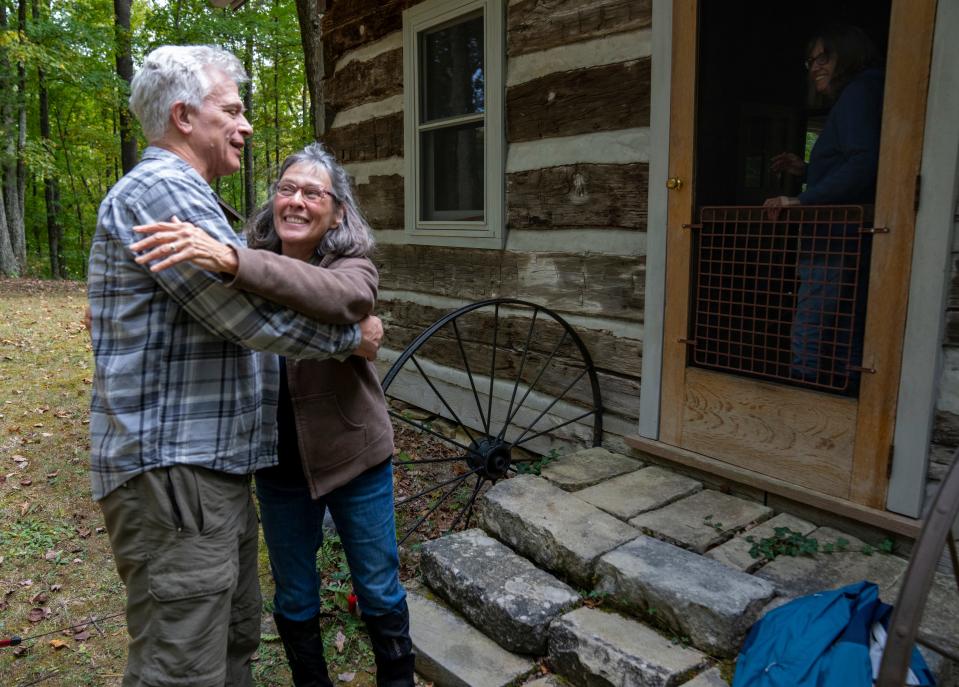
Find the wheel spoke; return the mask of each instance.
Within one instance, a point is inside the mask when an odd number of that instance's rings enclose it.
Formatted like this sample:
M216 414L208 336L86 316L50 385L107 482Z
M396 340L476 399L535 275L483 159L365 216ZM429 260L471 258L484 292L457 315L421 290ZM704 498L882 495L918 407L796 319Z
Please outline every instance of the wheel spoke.
M549 412L555 404L561 400L565 395L575 384L579 382L586 373L588 369L584 368L582 372L564 389L561 395L553 399L553 400L536 418L513 443L515 445L520 443L525 435L535 426L537 422Z
M442 505L460 486L460 484L454 484L452 488L447 491L418 521L412 526L398 543L400 545L405 542L408 537L420 527L420 525Z
M415 356L411 356L410 359L414 364L421 375L450 414L450 415L458 425L462 427L472 442L474 442L475 438L470 430L459 418L447 402L445 398L439 392L425 373Z
M596 410L590 410L577 417L546 429L524 438L520 441L516 441L511 445L518 446L524 443L528 442L545 434L580 420L591 415L595 414Z
M504 429L509 423L509 420L512 416L514 403L519 385L524 372L529 350L531 340L539 310L537 307L533 312L523 351L521 362L506 413L507 421L504 425ZM497 437L502 440L505 430Z
M499 302L494 305L494 325L492 341L492 350L490 376L487 416L492 423L492 402L494 390L495 376L496 348L497 347ZM487 427L487 434L489 433Z
M458 524L464 513L471 512L474 503L484 480L481 475L477 475L477 480L470 497L467 503L456 517L450 527L448 531L453 532Z
M450 462L463 461L467 460L467 456L455 456L457 457L443 458L433 458L404 461L394 459L393 465L410 466L415 466L421 464L425 464L446 463Z
M517 405L512 415L508 416L498 436L502 440L505 436L508 427L517 413L544 373L561 346L565 341L567 333L564 329L563 334L539 371L535 379L528 387L522 398Z
M489 435L489 419L484 415L482 406L471 370L466 352L455 320L451 322L457 341L457 342L475 401L477 406L485 433Z
M427 494L442 488L454 482L466 480L471 475L483 468L480 466L469 471L461 475L458 475L448 480L437 484L422 491L413 496L408 497L402 500L395 502L394 506L399 507L414 500L421 498Z
M406 423L421 431L425 432L454 445L466 451L469 451L469 447L451 438L414 421L393 410L388 410L389 414L393 417Z

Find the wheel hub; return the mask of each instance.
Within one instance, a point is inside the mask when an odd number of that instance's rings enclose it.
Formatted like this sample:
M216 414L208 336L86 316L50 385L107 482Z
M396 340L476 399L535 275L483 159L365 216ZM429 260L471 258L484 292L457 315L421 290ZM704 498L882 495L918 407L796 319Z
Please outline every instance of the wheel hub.
M467 456L467 462L471 469L478 469L478 473L481 477L494 481L505 477L511 464L511 445L506 441L490 436L485 436L471 442Z

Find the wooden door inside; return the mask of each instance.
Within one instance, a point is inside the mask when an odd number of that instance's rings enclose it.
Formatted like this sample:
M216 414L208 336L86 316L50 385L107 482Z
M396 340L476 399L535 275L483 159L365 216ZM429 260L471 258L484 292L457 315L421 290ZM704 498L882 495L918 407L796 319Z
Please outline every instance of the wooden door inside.
M703 106L711 88L722 98L735 91L725 79L735 79L749 66L737 62L709 72L716 55L723 55L723 47L704 48L710 21L719 21L696 0L678 0L674 3L671 90L666 297L664 328L660 441L784 484L874 508L884 507L898 387L915 215L915 191L918 178L936 0L889 0L888 4L863 2L852 9L878 36L886 55L880 154L873 225L889 231L873 235L870 264L867 252L862 267L872 275L865 303L861 363L853 393L831 393L815 387L698 364L689 351L695 341L693 313L697 296L697 229L705 204L743 205L756 203L761 168L768 160L741 159L738 192L739 202L723 202L722 185L709 178L716 168L704 143L736 127L712 130ZM771 4L742 0L738 22L758 22L743 29L745 37L762 31L762 12L781 12L779 25L808 23L807 36L814 26L809 3ZM786 117L773 137L803 135ZM741 109L752 116L777 110L744 102ZM712 34L728 36L728 27ZM754 186L751 197L743 188ZM736 36L722 38L732 44ZM794 55L797 65L804 55Z

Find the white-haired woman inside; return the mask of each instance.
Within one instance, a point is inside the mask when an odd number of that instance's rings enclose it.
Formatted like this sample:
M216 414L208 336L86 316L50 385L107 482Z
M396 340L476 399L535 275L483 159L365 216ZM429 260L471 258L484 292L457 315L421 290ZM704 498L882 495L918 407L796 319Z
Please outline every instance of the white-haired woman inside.
M340 362L282 359L278 406L278 465L257 472L255 478L263 528L275 584L275 617L297 687L332 685L324 659L320 624L320 579L316 557L323 542L323 515L328 508L339 532L377 665L377 686L413 686L413 655L405 593L399 579L399 564L395 534L392 473L393 434L384 396L373 364L354 355ZM191 224L174 221L136 228L149 236L133 245L142 264L161 259L150 269L161 270L185 259L206 270L232 276L229 283L329 323L354 323L371 313L378 289L378 272L369 257L373 247L372 234L355 201L347 173L320 144L312 144L285 159L269 201L258 210L247 226L247 248L227 247Z

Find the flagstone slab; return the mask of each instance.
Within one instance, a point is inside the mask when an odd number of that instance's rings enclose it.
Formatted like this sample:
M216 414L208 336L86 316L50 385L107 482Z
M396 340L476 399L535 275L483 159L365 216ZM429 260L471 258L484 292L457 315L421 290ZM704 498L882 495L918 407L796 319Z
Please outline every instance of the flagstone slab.
M416 655L416 672L438 687L504 687L511 685L533 670L535 665L530 659L508 652L447 608L415 592L407 592L407 598L411 619L411 635Z
M802 535L807 535L816 529L816 525L786 513L781 513L769 520L742 532L726 542L706 552L705 555L730 567L746 572L751 572L763 565L767 560L761 557L753 557L749 552L757 542L765 538L774 537L776 528L787 528Z
M581 608L562 616L551 624L549 635L549 663L555 671L577 685L602 686L632 685L646 687L668 687L681 684L686 678L705 664L707 658L698 651L673 643L647 626L617 614L588 608Z
M832 553L819 553L809 556L780 556L757 570L755 576L772 582L781 596L794 597L837 588L863 580L871 581L878 585L881 599L892 604L898 591L898 583L907 565L907 560L892 555L877 553L866 555L862 553L864 541L829 527L821 527L806 535L817 540L821 549L827 543L835 544L842 538L848 543L847 551Z
M654 614L656 619L680 634L688 636L693 646L715 655L731 656L737 653L748 630L757 619L776 591L772 584L748 574L731 569L718 562L652 537L640 537L604 555L596 566L597 589L607 594L612 603L629 610Z
M541 475L562 489L568 491L574 491L588 487L617 476L640 469L644 466L642 462L600 447L595 447L566 455L547 465L541 471Z
M930 638L938 645L954 653L959 655L959 592L956 580L951 573L936 573L925 606L923 617L919 627L921 635ZM895 598L884 600L891 604L895 604Z
M729 687L729 683L723 679L719 668L714 667L700 674L690 681L684 684L684 687Z
M658 466L650 466L608 480L576 492L577 497L623 520L627 520L642 513L664 507L674 501L692 495L702 489L702 483L698 481Z
M555 486L543 478L530 475L521 475L498 483L487 491L478 515L482 528L544 569L566 578L583 587L590 587L596 560L605 553L640 535L638 530Z
M767 520L773 515L772 509L758 503L712 490L705 490L674 502L660 509L642 514L630 520L630 524L656 537L700 553L726 540L749 525Z
M577 592L548 573L540 569L479 529L472 529L426 542L422 547L421 568L424 579L430 587L459 611L475 626L507 650L519 653L546 654L546 634L549 623L556 617L578 605L581 599Z

